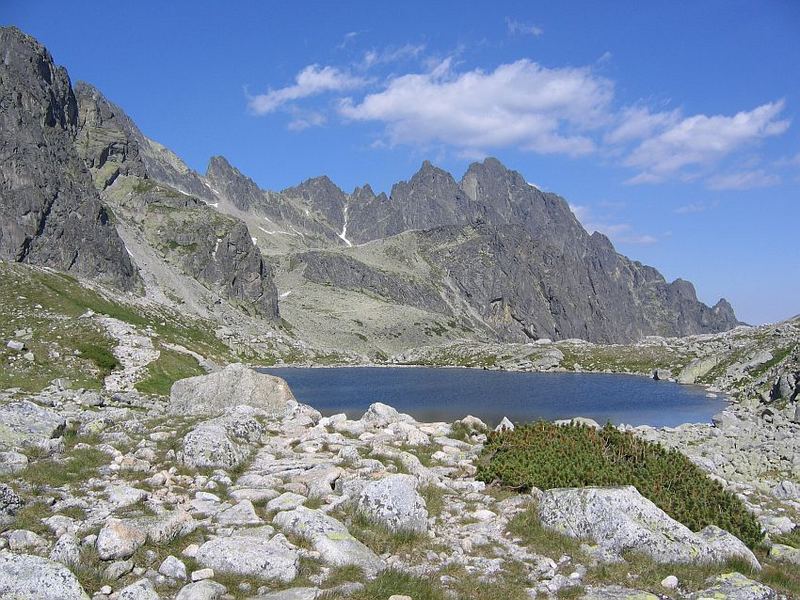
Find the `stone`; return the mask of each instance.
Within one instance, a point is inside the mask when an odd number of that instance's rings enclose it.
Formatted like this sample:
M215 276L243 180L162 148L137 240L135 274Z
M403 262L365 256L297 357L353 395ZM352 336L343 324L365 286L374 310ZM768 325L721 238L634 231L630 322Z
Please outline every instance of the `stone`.
M270 540L261 539L257 537L236 535L229 537L220 537L214 538L201 545L196 556L197 563L216 572L255 577L264 580L276 580L288 583L297 576L299 561L299 554L284 542L283 536L276 536Z
M296 401L287 383L282 379L255 371L241 364L232 364L217 372L180 380L173 384L170 395L169 411L173 414L186 414L218 416L228 412L232 406L245 405L275 416L284 416Z
M166 577L176 580L187 580L187 570L185 564L179 559L173 555L169 555L163 560L158 569L158 572Z
M99 532L96 543L98 554L101 560L113 560L126 559L133 555L147 540L147 531L136 524L115 518L109 518Z
M259 596L257 600L314 600L319 597L321 591L317 588L305 587L299 587L297 588L291 588L284 590L270 592Z
M12 450L27 446L39 447L48 449L52 440L62 435L66 425L66 420L56 412L28 401L14 402L0 406L0 450Z
M10 340L7 344L7 348L19 352L25 351L25 343L15 340Z
M659 600L659 596L648 592L627 588L617 585L609 585L611 586L589 587L585 589L583 594L580 596L581 600Z
M196 582L206 580L213 578L215 574L213 568L204 568L193 571L191 574L191 581Z
M17 512L23 507L24 503L21 497L10 487L6 484L0 482L0 525L12 523Z
M13 451L7 451L5 452L0 452L0 475L7 475L19 472L25 469L28 465L28 460L27 456L21 453Z
M137 523L146 531L148 541L156 545L164 545L189 534L193 532L197 526L197 522L185 509L179 508L173 511L166 512L160 515L152 517L146 517L138 520Z
M103 574L104 578L111 581L117 580L132 572L135 566L132 560L125 560L123 561L116 561L112 562L104 569Z
M188 584L182 588L178 593L175 600L218 600L227 592L227 588L223 585L210 580L203 580Z
M506 417L504 417L495 429L496 432L507 431L513 431L514 427L513 423Z
M71 571L62 564L41 557L23 554L16 554L0 551L0 598L8 598L16 600L89 600L89 597Z
M125 485L113 485L108 488L108 499L110 503L119 508L130 506L144 501L149 497L149 493L145 490L140 489Z
M777 498L783 500L800 500L800 486L789 480L784 480L774 487L771 494Z
M305 496L291 492L286 492L266 503L266 510L272 512L277 512L291 510L303 505L308 500Z
M412 600L411 596L394 594L387 599L389 600Z
M20 529L4 532L3 537L7 540L9 548L14 552L18 552L26 550L40 550L48 546L48 542L43 538L32 531Z
M395 408L379 402L371 404L367 410L362 416L360 420L369 426L380 428L385 427L390 424L405 420L411 420L407 415L401 415Z
M50 560L60 563L69 567L79 564L80 554L80 545L79 541L75 535L71 533L64 533L59 537L50 553Z
M728 600L776 600L778 596L774 590L758 582L752 580L737 572L717 576L713 581L711 586L701 591L691 594L687 598L691 600L723 599Z
M364 516L394 532L408 532L421 534L427 532L427 524L428 514L424 500L417 491L418 480L410 475L392 475L366 485L361 492L358 499L357 508Z
M384 562L372 551L351 535L344 524L319 510L302 507L278 513L273 519L273 523L284 531L308 540L321 557L324 562L335 567L352 565L360 567L370 577L385 567Z
M202 422L183 437L181 461L186 465L193 468L215 468L232 469L242 463L253 452L253 444L259 441L264 431L262 425L255 419L253 409L243 406L237 406L229 415Z
M673 590L677 588L679 584L678 578L673 575L669 575L663 579L660 583L662 587L669 590Z
M132 584L125 587L116 593L116 600L161 600L160 596L155 590L153 583L148 579L142 579Z
M594 487L553 489L544 491L539 501L539 516L544 526L560 533L580 539L591 539L606 551L618 556L627 551L643 552L657 562L670 563L723 562L733 558L743 558L755 566L758 561L740 540L717 528L707 528L700 534L696 534L670 517L648 499L643 497L633 486L606 488Z
M788 563L800 566L800 549L782 544L773 543L770 548L769 553L769 557L774 560L781 562Z
M232 526L253 525L262 523L263 521L256 513L255 509L251 501L244 500L235 505L218 513L215 518L218 524L226 526Z
M669 381L672 377L672 372L668 369L658 368L653 371L653 379L657 381Z

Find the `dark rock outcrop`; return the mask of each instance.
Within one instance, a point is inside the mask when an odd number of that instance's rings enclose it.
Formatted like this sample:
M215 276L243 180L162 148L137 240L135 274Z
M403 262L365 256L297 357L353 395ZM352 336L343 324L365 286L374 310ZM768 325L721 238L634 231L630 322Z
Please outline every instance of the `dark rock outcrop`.
M150 246L158 250L166 261L179 267L181 271L246 309L271 319L278 318L277 295L271 267L264 260L243 222L233 217L221 214L187 191L202 189L206 199L214 194L199 177L169 152L159 153L159 146L144 136L122 109L110 102L96 88L80 83L77 87L80 119L76 146L93 176L96 185L121 219L142 231Z
M304 275L308 280L325 285L331 285L339 288L376 295L390 302L415 307L427 311L447 315L451 314L451 310L442 297L440 292L429 282L421 281L396 273L385 272L344 254L321 251L316 251L295 255L295 259L306 266Z
M139 281L137 272L114 227L111 216L101 202L89 175L74 146L78 128L78 107L66 70L55 65L48 51L33 38L12 27L0 28L0 46L3 50L3 59L0 63L0 129L3 133L0 139L0 212L0 257L15 261L43 265L99 280L125 290L135 289Z

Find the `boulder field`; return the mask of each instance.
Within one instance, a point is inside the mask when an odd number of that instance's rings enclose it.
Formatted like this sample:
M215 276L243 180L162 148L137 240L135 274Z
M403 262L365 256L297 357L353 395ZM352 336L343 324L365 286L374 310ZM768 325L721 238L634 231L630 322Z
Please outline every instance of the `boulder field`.
M595 573L604 565L618 565L630 552L646 555L653 563L706 565L716 570L705 590L690 589L673 574L661 582L665 597L778 598L767 586L723 567L731 559L760 570L759 560L740 540L715 526L695 532L674 520L631 487L506 491L476 480L476 462L489 428L474 416L450 423L421 423L387 405L375 403L357 420L342 414L327 416L297 401L284 381L235 364L213 373L175 382L169 401L130 392L85 404L79 391L55 390L23 400L1 400L0 425L4 445L0 466L15 477L0 485L0 513L5 527L0 537L0 597L18 599L103 600L361 598L374 580L399 571L439 582L447 590L461 577L510 586L527 597L659 598L636 586L636 579L603 582ZM556 540L573 537L581 549L572 553L531 542L513 526L535 507L541 529ZM789 564L798 562L796 549L775 543L769 558ZM794 483L787 481L776 494L796 495ZM56 468L64 472L48 482L40 472Z

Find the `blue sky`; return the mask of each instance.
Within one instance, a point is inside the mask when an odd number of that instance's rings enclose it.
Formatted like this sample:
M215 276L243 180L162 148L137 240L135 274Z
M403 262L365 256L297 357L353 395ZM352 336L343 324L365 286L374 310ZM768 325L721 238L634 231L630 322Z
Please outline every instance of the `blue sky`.
M393 182L410 177L426 157L460 177L470 162L490 154L523 173L530 182L566 197L587 228L606 232L621 253L659 268L669 280L679 276L693 281L703 301L729 298L741 319L755 324L800 314L800 3L791 1L551 2L324 2L133 2L97 10L95 2L1 1L0 17L42 40L74 80L89 80L128 112L146 134L173 149L192 167L203 172L210 156L221 153L264 188L281 189L314 175L327 174L346 191L365 182L388 193Z

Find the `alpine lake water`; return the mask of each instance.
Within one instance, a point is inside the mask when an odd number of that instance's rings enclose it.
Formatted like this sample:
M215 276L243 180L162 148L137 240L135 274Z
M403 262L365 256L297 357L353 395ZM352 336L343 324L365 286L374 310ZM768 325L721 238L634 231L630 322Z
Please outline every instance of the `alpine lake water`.
M533 421L588 417L602 423L661 426L676 426L683 423L708 423L713 415L725 408L727 401L724 397L710 398L703 387L682 385L633 375L574 373L530 373L457 368L423 368L361 367L309 368L281 367L258 370L286 379L298 401L311 405L325 416L345 412L351 420L359 418L372 402L382 402L423 422L445 421L450 423L471 413L494 427L505 415L514 423Z

